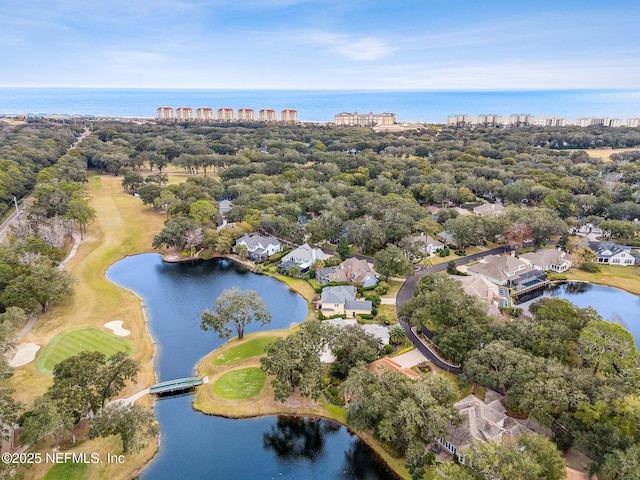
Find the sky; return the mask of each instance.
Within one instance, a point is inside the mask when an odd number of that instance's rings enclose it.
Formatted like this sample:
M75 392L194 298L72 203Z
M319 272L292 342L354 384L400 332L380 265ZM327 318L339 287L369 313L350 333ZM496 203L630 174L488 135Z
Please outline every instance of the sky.
M640 43L638 35L639 0L509 0L81 0L0 0L0 86L161 88L262 89L507 90L550 89L637 89L640 84Z

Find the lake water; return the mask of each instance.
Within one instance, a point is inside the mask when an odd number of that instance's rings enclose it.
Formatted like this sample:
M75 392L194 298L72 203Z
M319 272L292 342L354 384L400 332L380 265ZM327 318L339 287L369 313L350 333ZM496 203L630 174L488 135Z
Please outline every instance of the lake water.
M160 399L154 407L161 427L161 439L158 455L140 475L141 479L165 480L182 479L232 480L255 479L336 479L353 480L360 479L383 480L395 478L366 445L341 425L323 420L271 417L237 420L204 415L191 409L192 396L187 395ZM157 344L156 373L159 381L192 376L196 365L202 357L223 343L214 332L199 329L201 311L212 308L216 299L224 289L235 287L256 290L264 300L272 316L272 322L265 329L282 329L307 318L307 304L300 296L290 291L286 285L270 277L254 274L226 259L195 263L167 264L156 254L145 254L125 258L112 266L106 274L110 280L135 292L143 298L152 334ZM251 325L247 333L258 329Z
M448 115L460 113L471 115L495 113L504 116L520 112L537 116L555 116L567 118L600 117L628 119L640 117L640 90L583 90L467 91L311 90L209 90L187 89L112 89L90 88L36 88L0 87L0 114L53 114L155 117L158 106L184 107L209 107L215 110L222 107L259 109L271 108L277 111L290 108L297 109L300 121L331 122L336 114L343 112L377 113L391 112L396 114L398 121L415 121L445 123Z
M603 319L620 323L634 335L636 344L640 350L640 297L620 289L588 283L574 282L568 282L554 285L546 289L542 295L565 299L582 308L591 306L600 314ZM521 304L517 307L527 308L535 299Z

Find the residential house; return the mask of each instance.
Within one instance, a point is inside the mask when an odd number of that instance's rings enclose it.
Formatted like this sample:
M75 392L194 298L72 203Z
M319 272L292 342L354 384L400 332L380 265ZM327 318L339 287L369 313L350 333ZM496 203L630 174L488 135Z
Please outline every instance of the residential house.
M366 332L372 335L380 341L382 346L389 344L389 331L388 327L376 324L367 324L359 325L355 319L341 319L329 319L322 322L335 327L343 327L357 325ZM321 356L321 361L324 363L332 363L335 359L330 350L326 349Z
M417 246L420 252L423 254L433 255L434 254L445 247L445 244L440 241L434 239L430 236L423 233L419 236L410 237L411 243Z
M450 233L446 231L444 231L437 233L437 235L438 239L446 245L449 244L457 245L458 243L455 239L455 237Z
M501 215L505 210L504 206L500 203L485 203L474 208L473 207L473 211L476 215L485 216L494 216Z
M546 271L563 272L568 270L573 265L571 256L567 253L559 249L543 249L537 251L524 254L519 256L520 259L529 264L536 270Z
M270 236L265 237L257 235L250 236L246 235L236 240L236 245L234 248L234 252L238 245L246 245L248 253L248 258L255 261L259 260L263 260L274 254L282 251L282 246L279 240L274 237Z
M466 294L480 298L487 306L484 310L488 315L496 317L500 316L500 305L505 305L505 299L508 295L508 290L493 283L482 276L478 275L472 276L451 276L462 285L463 290ZM506 291L501 292L501 288Z
M335 315L345 315L349 318L352 318L359 314L371 314L372 310L372 302L367 300L356 300L356 287L352 286L335 286L333 287L325 287L322 291L320 302L320 306L322 314L328 317Z
M588 242L588 247L597 256L597 263L622 266L635 265L635 258L631 252L631 247L619 245L612 242Z
M451 276L461 284L464 291L467 295L478 297L486 303L491 304L497 304L500 298L499 286L493 283L483 276L479 275L472 276Z
M321 269L316 272L316 278L319 284L325 284L329 282L346 282L361 285L365 287L369 287L377 285L379 274L373 269L373 265L364 260L353 257L347 259L337 266L327 267Z
M502 396L494 392L488 391L486 403L472 394L455 403L454 406L463 417L463 422L458 426L451 426L446 440L439 438L435 440L447 450L457 457L460 463L464 463L463 449L471 447L473 441L480 441L499 440L503 435L516 439L525 433L535 433L526 426L524 421L519 421L506 415L506 410L501 402Z
M481 260L476 264L468 267L467 272L471 275L479 275L484 277L497 285L508 285L520 275L526 271L532 269L528 264L512 255L501 256L495 255L489 255Z
M288 270L294 266L295 266L302 272L307 270L318 260L326 260L329 256L323 252L320 248L312 248L309 244L305 243L284 256L280 265L280 269L284 270Z
M226 214L230 212L233 206L233 202L231 200L225 199L219 202L218 208L219 212L222 216L226 216Z

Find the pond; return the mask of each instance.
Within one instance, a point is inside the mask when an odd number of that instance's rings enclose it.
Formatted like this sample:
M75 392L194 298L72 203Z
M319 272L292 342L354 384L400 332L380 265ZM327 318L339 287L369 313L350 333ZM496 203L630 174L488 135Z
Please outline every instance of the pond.
M603 319L621 324L633 334L637 346L640 350L640 297L620 289L601 285L579 282L567 282L565 283L555 284L545 289L542 295L565 299L582 308L590 306L594 308ZM525 308L538 298L519 304L518 307Z
M151 463L139 476L143 479L301 479L364 479L379 480L395 478L370 448L344 427L333 422L308 418L266 417L237 420L204 415L191 409L192 397L187 395L160 399L154 407L162 431L159 452ZM201 311L211 308L224 289L235 287L256 290L264 300L272 316L272 322L262 329L282 329L303 321L307 314L307 302L281 282L267 276L257 275L225 259L193 263L167 264L156 254L144 254L125 258L112 266L106 274L110 280L136 293L143 298L152 334L157 344L156 373L158 381L192 376L196 365L202 357L223 343L214 332L204 332L199 328ZM261 328L252 326L247 328L247 333Z

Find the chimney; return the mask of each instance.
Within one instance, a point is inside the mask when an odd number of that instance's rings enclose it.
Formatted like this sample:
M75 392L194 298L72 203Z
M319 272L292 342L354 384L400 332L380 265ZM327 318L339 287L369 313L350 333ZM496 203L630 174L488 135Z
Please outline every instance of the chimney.
M350 264L346 269L346 278L348 283L351 283L351 278L352 268Z

